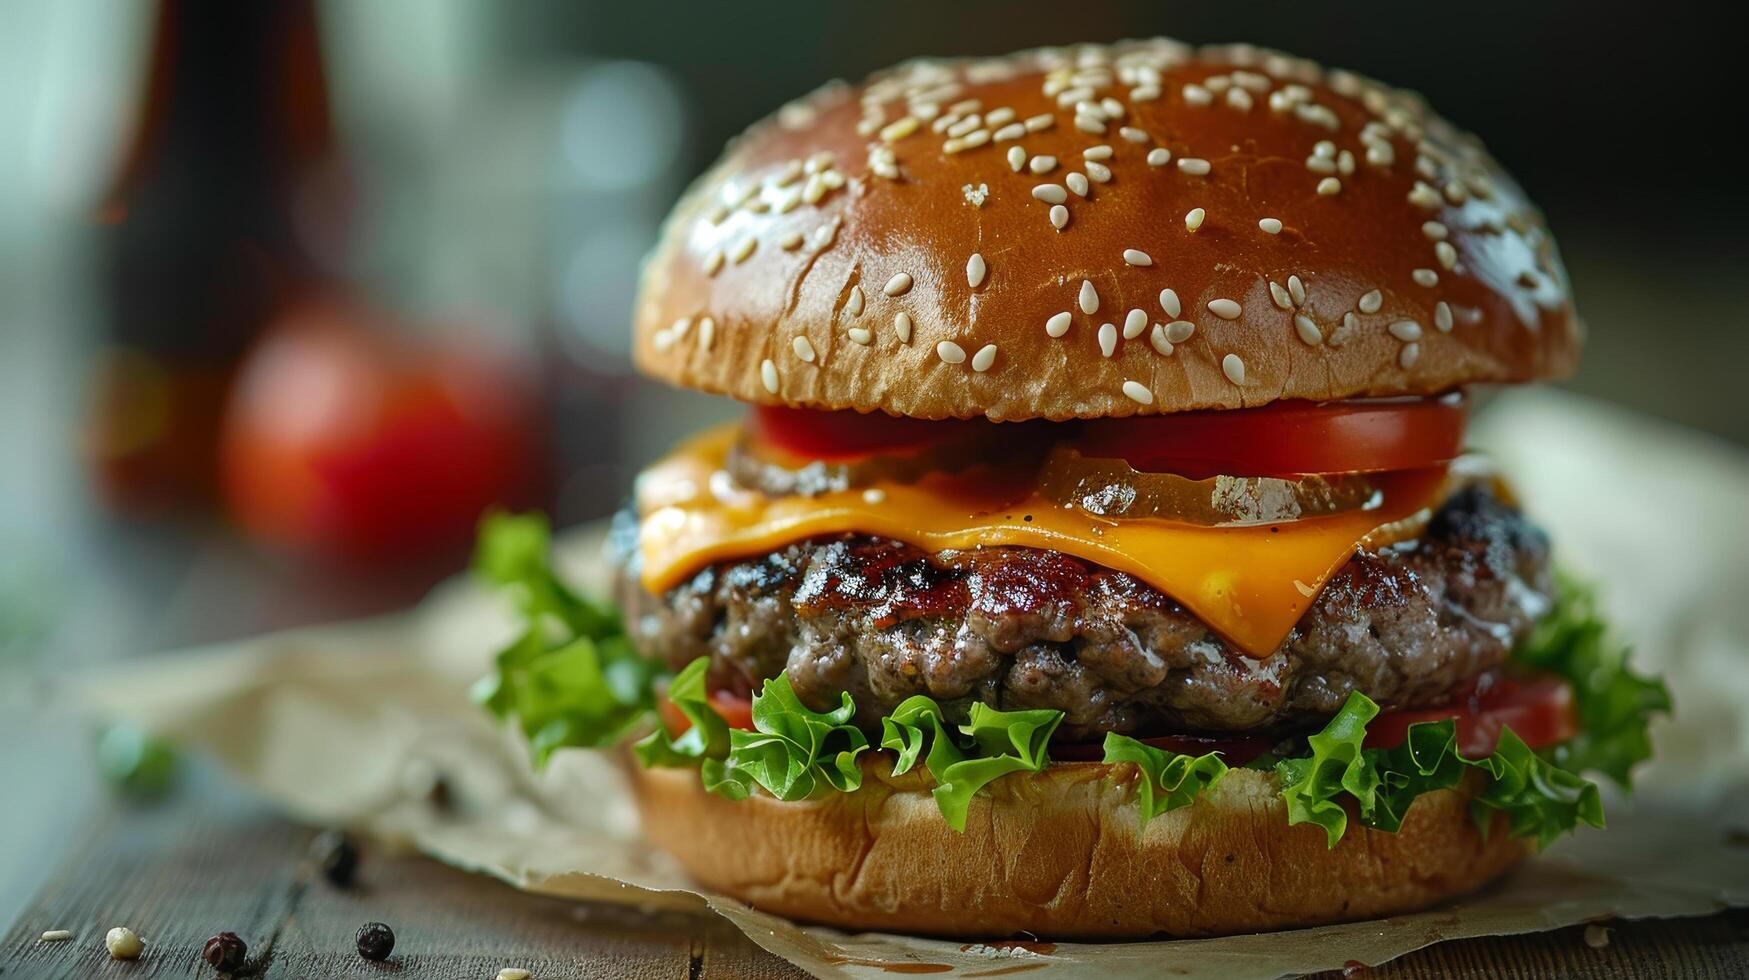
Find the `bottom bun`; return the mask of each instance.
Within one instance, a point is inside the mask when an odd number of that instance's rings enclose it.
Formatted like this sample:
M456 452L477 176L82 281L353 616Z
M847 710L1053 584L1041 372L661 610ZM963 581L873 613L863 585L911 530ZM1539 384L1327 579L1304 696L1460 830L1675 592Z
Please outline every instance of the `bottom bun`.
M1468 793L1455 789L1428 794L1416 800L1397 834L1351 825L1336 848L1327 848L1324 831L1313 825L1289 826L1274 774L1236 768L1194 804L1140 824L1131 765L1054 764L1039 775L1001 778L973 799L964 833L949 829L930 794L931 781L920 771L893 778L887 762L865 757L863 788L798 803L759 795L735 802L705 792L696 770L631 768L645 833L702 885L772 913L851 930L878 930L974 938L1028 933L1047 938L1138 938L1158 934L1201 936L1355 920L1420 909L1479 887L1507 871L1528 852L1526 843L1510 838L1499 815L1485 841L1468 814Z

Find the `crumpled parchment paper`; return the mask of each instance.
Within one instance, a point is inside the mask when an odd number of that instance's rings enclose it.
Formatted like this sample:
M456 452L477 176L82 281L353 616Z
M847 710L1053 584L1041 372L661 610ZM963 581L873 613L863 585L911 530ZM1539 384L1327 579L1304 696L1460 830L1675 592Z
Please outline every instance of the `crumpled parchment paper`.
M1376 921L1229 938L1106 944L960 943L801 926L694 888L668 859L642 843L617 760L610 754L562 750L544 773L530 771L521 747L467 703L465 689L515 627L502 602L458 580L438 590L416 610L395 617L295 631L165 657L85 685L86 700L101 714L130 720L209 753L304 822L350 825L533 892L721 914L763 947L820 977L873 977L900 971L959 976L1082 976L1267 977L1380 962L1443 939L1537 931L1601 918L1695 915L1749 902L1749 847L1742 844L1749 784L1749 459L1731 447L1567 394L1515 392L1491 406L1475 427L1475 439L1498 456L1568 564L1604 584L1606 608L1639 649L1639 664L1668 676L1679 716L1655 730L1660 754L1642 773L1634 800L1607 795L1610 828L1565 839L1490 889L1443 908ZM580 581L601 581L597 537L586 530L566 540L563 556ZM434 806L428 790L441 775L450 805Z

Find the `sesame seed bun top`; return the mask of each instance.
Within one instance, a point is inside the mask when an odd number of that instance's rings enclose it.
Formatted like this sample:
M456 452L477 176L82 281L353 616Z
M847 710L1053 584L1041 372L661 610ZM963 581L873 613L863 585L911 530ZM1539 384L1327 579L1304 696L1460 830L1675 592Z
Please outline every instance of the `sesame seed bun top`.
M635 361L655 378L756 403L882 411L911 417L1073 418L1248 407L1286 398L1326 399L1441 391L1466 383L1524 381L1570 372L1580 341L1565 272L1540 215L1477 141L1427 110L1417 96L1302 60L1243 46L1194 48L1164 39L1027 52L995 60L909 62L854 86L832 84L784 108L737 140L674 209L644 270L635 317Z

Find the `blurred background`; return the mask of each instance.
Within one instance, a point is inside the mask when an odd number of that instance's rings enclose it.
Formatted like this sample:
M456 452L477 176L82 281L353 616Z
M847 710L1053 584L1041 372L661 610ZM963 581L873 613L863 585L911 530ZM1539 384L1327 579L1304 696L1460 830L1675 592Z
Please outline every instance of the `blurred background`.
M659 389L629 374L628 319L638 262L675 195L749 122L814 86L921 54L994 54L1030 46L1167 33L1192 42L1244 40L1288 50L1422 91L1439 111L1482 136L1545 209L1562 245L1592 340L1574 388L1742 446L1749 437L1738 384L1749 349L1743 314L1745 190L1724 81L1740 43L1734 33L1675 3L1618 15L1581 0L1440 7L1394 3L955 2L691 4L460 0L235 3L222 0L65 0L0 4L0 742L0 786L44 765L56 730L22 711L54 674L152 650L401 607L462 566L474 518L489 503L546 507L562 525L607 515L623 498L633 471L682 433L735 410L724 402Z

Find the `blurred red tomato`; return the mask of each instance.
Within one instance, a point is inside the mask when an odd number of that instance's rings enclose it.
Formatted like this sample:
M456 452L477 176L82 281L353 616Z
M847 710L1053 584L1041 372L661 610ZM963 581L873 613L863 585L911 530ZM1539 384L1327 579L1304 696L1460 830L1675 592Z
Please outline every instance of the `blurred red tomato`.
M248 532L274 545L346 559L385 560L427 555L455 548L470 538L480 513L492 504L525 504L541 470L537 379L515 361L477 339L436 341L422 346L391 336L365 312L338 303L301 308L269 331L246 360L227 413L221 449L222 477L231 514Z

